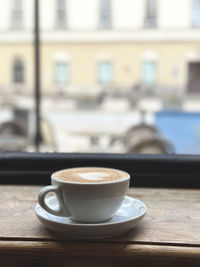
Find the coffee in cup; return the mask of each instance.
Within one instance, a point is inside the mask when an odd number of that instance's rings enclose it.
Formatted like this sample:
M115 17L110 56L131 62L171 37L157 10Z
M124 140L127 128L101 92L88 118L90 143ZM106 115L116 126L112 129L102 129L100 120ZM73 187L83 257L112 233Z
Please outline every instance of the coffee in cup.
M112 182L122 180L127 177L127 173L123 171L115 169L104 168L96 167L88 167L84 168L77 168L62 170L55 173L54 172L54 177L59 180L66 182L81 183L99 183Z

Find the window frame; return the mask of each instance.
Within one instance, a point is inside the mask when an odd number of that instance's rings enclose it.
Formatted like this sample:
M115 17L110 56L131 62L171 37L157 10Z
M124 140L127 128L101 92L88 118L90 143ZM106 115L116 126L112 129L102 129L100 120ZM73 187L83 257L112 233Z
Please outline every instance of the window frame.
M0 152L0 184L12 184L41 185L50 184L50 177L53 172L61 169L85 166L99 166L122 169L130 173L131 177L130 187L135 187L158 188L188 188L200 189L200 183L199 169L200 161L200 155L145 155L123 154L111 154L89 153L51 153L5 152Z

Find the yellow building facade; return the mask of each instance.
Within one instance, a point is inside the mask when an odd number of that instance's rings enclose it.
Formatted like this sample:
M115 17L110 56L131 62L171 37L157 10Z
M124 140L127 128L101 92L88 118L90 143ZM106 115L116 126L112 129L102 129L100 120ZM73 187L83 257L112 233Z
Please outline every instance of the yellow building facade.
M200 0L175 0L171 1L165 0L83 0L42 0L39 6L40 10L41 56L41 87L44 94L56 94L60 92L70 95L95 94L102 90L121 91L138 86L142 88L151 87L155 92L170 91L176 90L177 94L183 94L188 90L193 93L200 92L200 72ZM0 57L1 61L0 72L0 90L5 93L12 92L27 94L33 93L34 83L34 48L33 44L34 14L34 0L20 0L16 1L8 0L0 2L0 14L1 18L0 31Z
M194 42L186 42L182 43L178 42L158 42L148 43L136 42L96 43L88 42L79 43L43 43L41 46L41 75L42 93L53 94L57 92L57 85L55 79L54 68L57 60L57 55L67 55L66 60L69 66L68 80L66 84L65 92L72 94L84 94L83 89L87 94L87 89L94 90L99 86L97 75L97 64L102 61L107 61L111 63L113 68L113 74L111 83L113 90L119 88L123 89L134 85L138 83L142 82L142 63L145 61L152 61L156 63L156 84L162 87L176 87L183 91L187 89L188 75L188 64L191 62L198 62L198 51L200 51L200 43ZM34 49L33 44L13 44L0 44L0 56L1 60L0 73L0 87L1 92L15 92L17 85L13 81L13 63L16 58L20 58L24 66L24 83L17 86L22 88L22 93L31 93L34 86Z

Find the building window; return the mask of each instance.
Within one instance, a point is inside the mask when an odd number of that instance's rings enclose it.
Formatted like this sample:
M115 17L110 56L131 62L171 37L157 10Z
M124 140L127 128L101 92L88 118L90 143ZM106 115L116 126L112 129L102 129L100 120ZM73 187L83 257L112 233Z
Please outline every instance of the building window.
M13 82L16 83L22 83L20 84L24 83L24 66L23 62L19 59L17 59L14 61L13 70Z
M109 62L101 62L99 63L98 64L97 74L98 78L98 82L102 84L110 84L113 80L113 68L111 63Z
M146 0L145 13L144 23L144 27L149 28L155 28L157 25L157 0Z
M157 64L154 62L143 62L142 67L142 81L144 84L151 85L155 83L156 83L157 77Z
M192 9L192 26L195 27L200 27L200 0L193 0Z
M200 62L196 61L198 62L189 62L188 65L188 92L191 93L200 93Z
M103 29L107 29L111 28L111 0L100 0L100 18L99 27Z
M21 29L23 26L23 13L22 4L22 0L13 0L11 16L11 28L16 29Z
M56 28L61 29L65 28L66 26L66 0L56 0Z
M55 64L54 75L56 84L59 85L64 85L69 82L69 64L62 62L58 62L56 63Z

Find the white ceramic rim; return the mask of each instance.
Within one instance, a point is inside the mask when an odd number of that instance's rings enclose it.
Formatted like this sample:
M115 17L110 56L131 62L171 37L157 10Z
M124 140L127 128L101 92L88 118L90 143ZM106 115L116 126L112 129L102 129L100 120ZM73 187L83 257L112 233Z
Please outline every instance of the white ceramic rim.
M96 166L89 167L85 166L87 167L77 167L65 169L61 169L55 172L51 175L51 179L57 182L66 184L83 185L94 185L109 184L113 184L120 183L125 181L130 180L130 174L122 170L113 168L102 167ZM61 171L63 171L73 169L79 169L81 168L96 168L114 170L120 171L126 174L127 176L127 177L120 180L115 181L103 182L83 182L85 183L79 182L75 182L59 180L58 178L54 177L55 174Z

